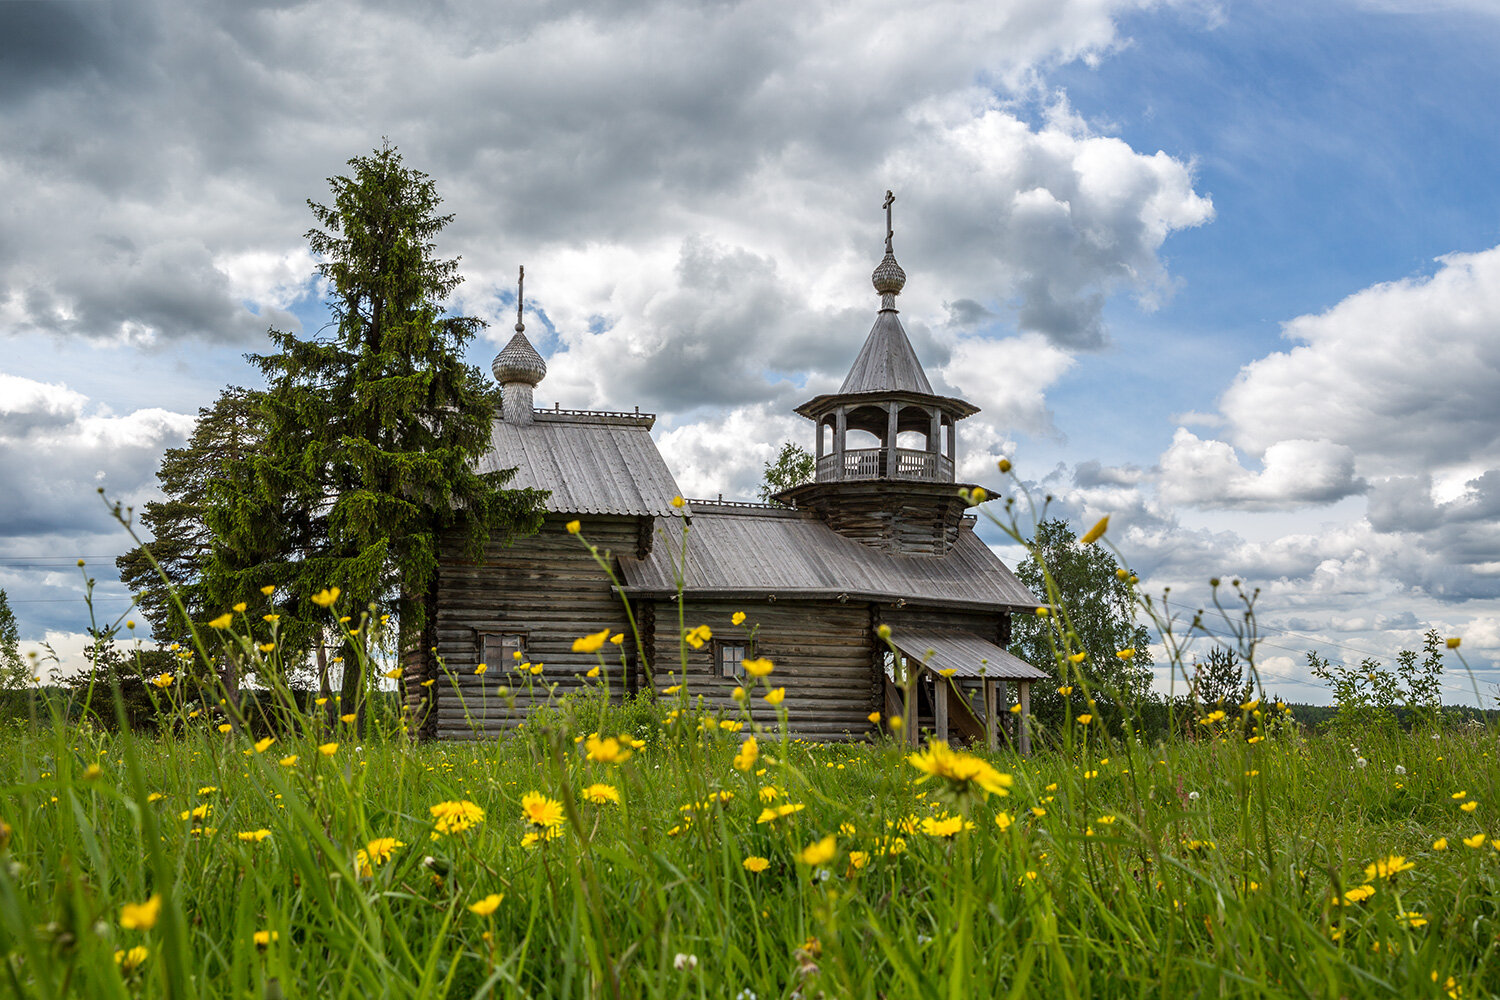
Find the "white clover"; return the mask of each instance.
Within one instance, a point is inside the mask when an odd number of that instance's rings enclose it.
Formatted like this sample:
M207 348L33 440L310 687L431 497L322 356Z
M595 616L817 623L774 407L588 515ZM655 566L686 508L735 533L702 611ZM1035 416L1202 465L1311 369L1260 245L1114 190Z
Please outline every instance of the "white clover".
M1394 769L1394 773L1397 775L1404 775L1408 772L1404 766L1397 764Z
M1362 756L1355 759L1355 764L1358 768L1363 769L1367 767L1368 761Z
M679 971L695 969L698 964L698 959L696 955L692 954L677 953L673 959L674 968Z
M1192 791L1188 793L1188 800L1192 802L1198 801L1200 797L1200 793L1196 791Z

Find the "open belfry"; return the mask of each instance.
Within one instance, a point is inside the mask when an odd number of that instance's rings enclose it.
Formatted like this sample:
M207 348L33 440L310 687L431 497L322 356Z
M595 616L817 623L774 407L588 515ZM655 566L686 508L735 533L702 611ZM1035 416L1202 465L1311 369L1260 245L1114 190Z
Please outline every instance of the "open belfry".
M935 393L900 322L896 302L907 279L893 252L892 193L886 192L885 254L871 277L880 302L875 322L838 392L816 396L795 410L813 422L814 480L776 495L775 504L683 499L651 435L651 413L537 408L532 398L548 367L524 333L519 289L515 335L492 363L503 396L481 470L517 469L510 485L549 491L544 527L535 535L491 542L481 561L462 560L457 543L448 548L430 598L434 606L422 647L405 654L404 692L419 738L470 739L497 734L523 721L534 704L607 682L614 698L643 687L683 684L707 703L738 710L730 694L746 682L745 659L772 659L793 735L818 740L864 738L905 709L898 681L909 668L919 676L906 734L997 744L1014 720L1017 748L1026 753L1030 684L1049 675L1006 651L1012 613L1031 613L1039 602L976 534L959 482L958 422L980 411L972 402ZM573 650L574 639L606 629L624 639L606 650L609 676L587 677L598 656ZM681 627L707 626L713 637L697 645L683 643ZM758 722L774 722L774 709L755 701L751 712ZM608 555L606 573L582 540Z

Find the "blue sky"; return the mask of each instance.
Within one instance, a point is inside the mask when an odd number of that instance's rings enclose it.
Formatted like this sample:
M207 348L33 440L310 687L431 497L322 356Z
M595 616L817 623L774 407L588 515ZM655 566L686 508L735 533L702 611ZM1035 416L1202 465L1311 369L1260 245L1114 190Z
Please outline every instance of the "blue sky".
M128 503L149 500L161 450L183 441L194 413L228 383L255 384L243 354L266 349L265 326L313 331L324 322L302 236L331 173L387 136L435 179L455 218L439 249L465 258L457 307L493 321L469 355L482 369L511 332L515 265L528 265L528 330L551 366L538 401L658 412L657 440L686 493L750 496L781 440L811 440L791 407L841 380L874 316L868 273L879 257L884 189L896 189L896 251L910 278L899 305L931 377L984 409L961 429L965 475L995 485L1000 455L1080 526L1109 513L1115 542L1150 585L1201 603L1209 576L1237 574L1263 588L1264 666L1290 697L1325 700L1300 665L1308 647L1345 658L1415 647L1426 628L1461 636L1487 687L1500 646L1500 466L1500 117L1500 6L1486 2L1148 3L1129 0L957 0L934 6L761 1L711 7L657 0L630 7L581 3L521 9L498 21L482 3L453 2L430 16L349 0L206 11L178 0L119 5L21 0L0 5L0 174L13 198L0 221L0 575L28 639L76 650L82 615L71 559L111 555L125 544L93 492L99 483ZM104 559L93 566L113 607L127 603Z

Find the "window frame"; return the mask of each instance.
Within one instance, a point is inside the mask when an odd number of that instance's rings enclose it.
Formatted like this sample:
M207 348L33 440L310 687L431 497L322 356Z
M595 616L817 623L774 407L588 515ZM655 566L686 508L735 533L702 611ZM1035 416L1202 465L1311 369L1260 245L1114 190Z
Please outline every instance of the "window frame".
M751 645L748 641L736 639L713 639L712 643L713 649L713 664L717 678L742 682L746 676L743 667L743 661L753 656ZM726 651L736 648L740 654L734 664L733 670L729 668L725 657Z
M476 663L486 664L489 669L512 670L521 662L526 660L529 643L529 630L521 629L486 629L477 631ZM493 641L500 643L499 655L494 663L487 657L487 651ZM515 640L515 647L521 654L520 660L511 656L506 642L509 638Z

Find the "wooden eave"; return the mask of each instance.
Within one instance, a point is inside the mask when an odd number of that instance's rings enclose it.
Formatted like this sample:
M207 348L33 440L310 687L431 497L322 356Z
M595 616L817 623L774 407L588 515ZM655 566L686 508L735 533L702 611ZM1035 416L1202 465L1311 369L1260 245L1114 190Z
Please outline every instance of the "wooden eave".
M827 393L819 395L795 408L793 412L815 421L839 405L855 406L867 403L881 405L890 402L910 403L916 405L935 407L956 419L961 419L981 412L980 408L963 399L904 390L883 390L852 393Z

